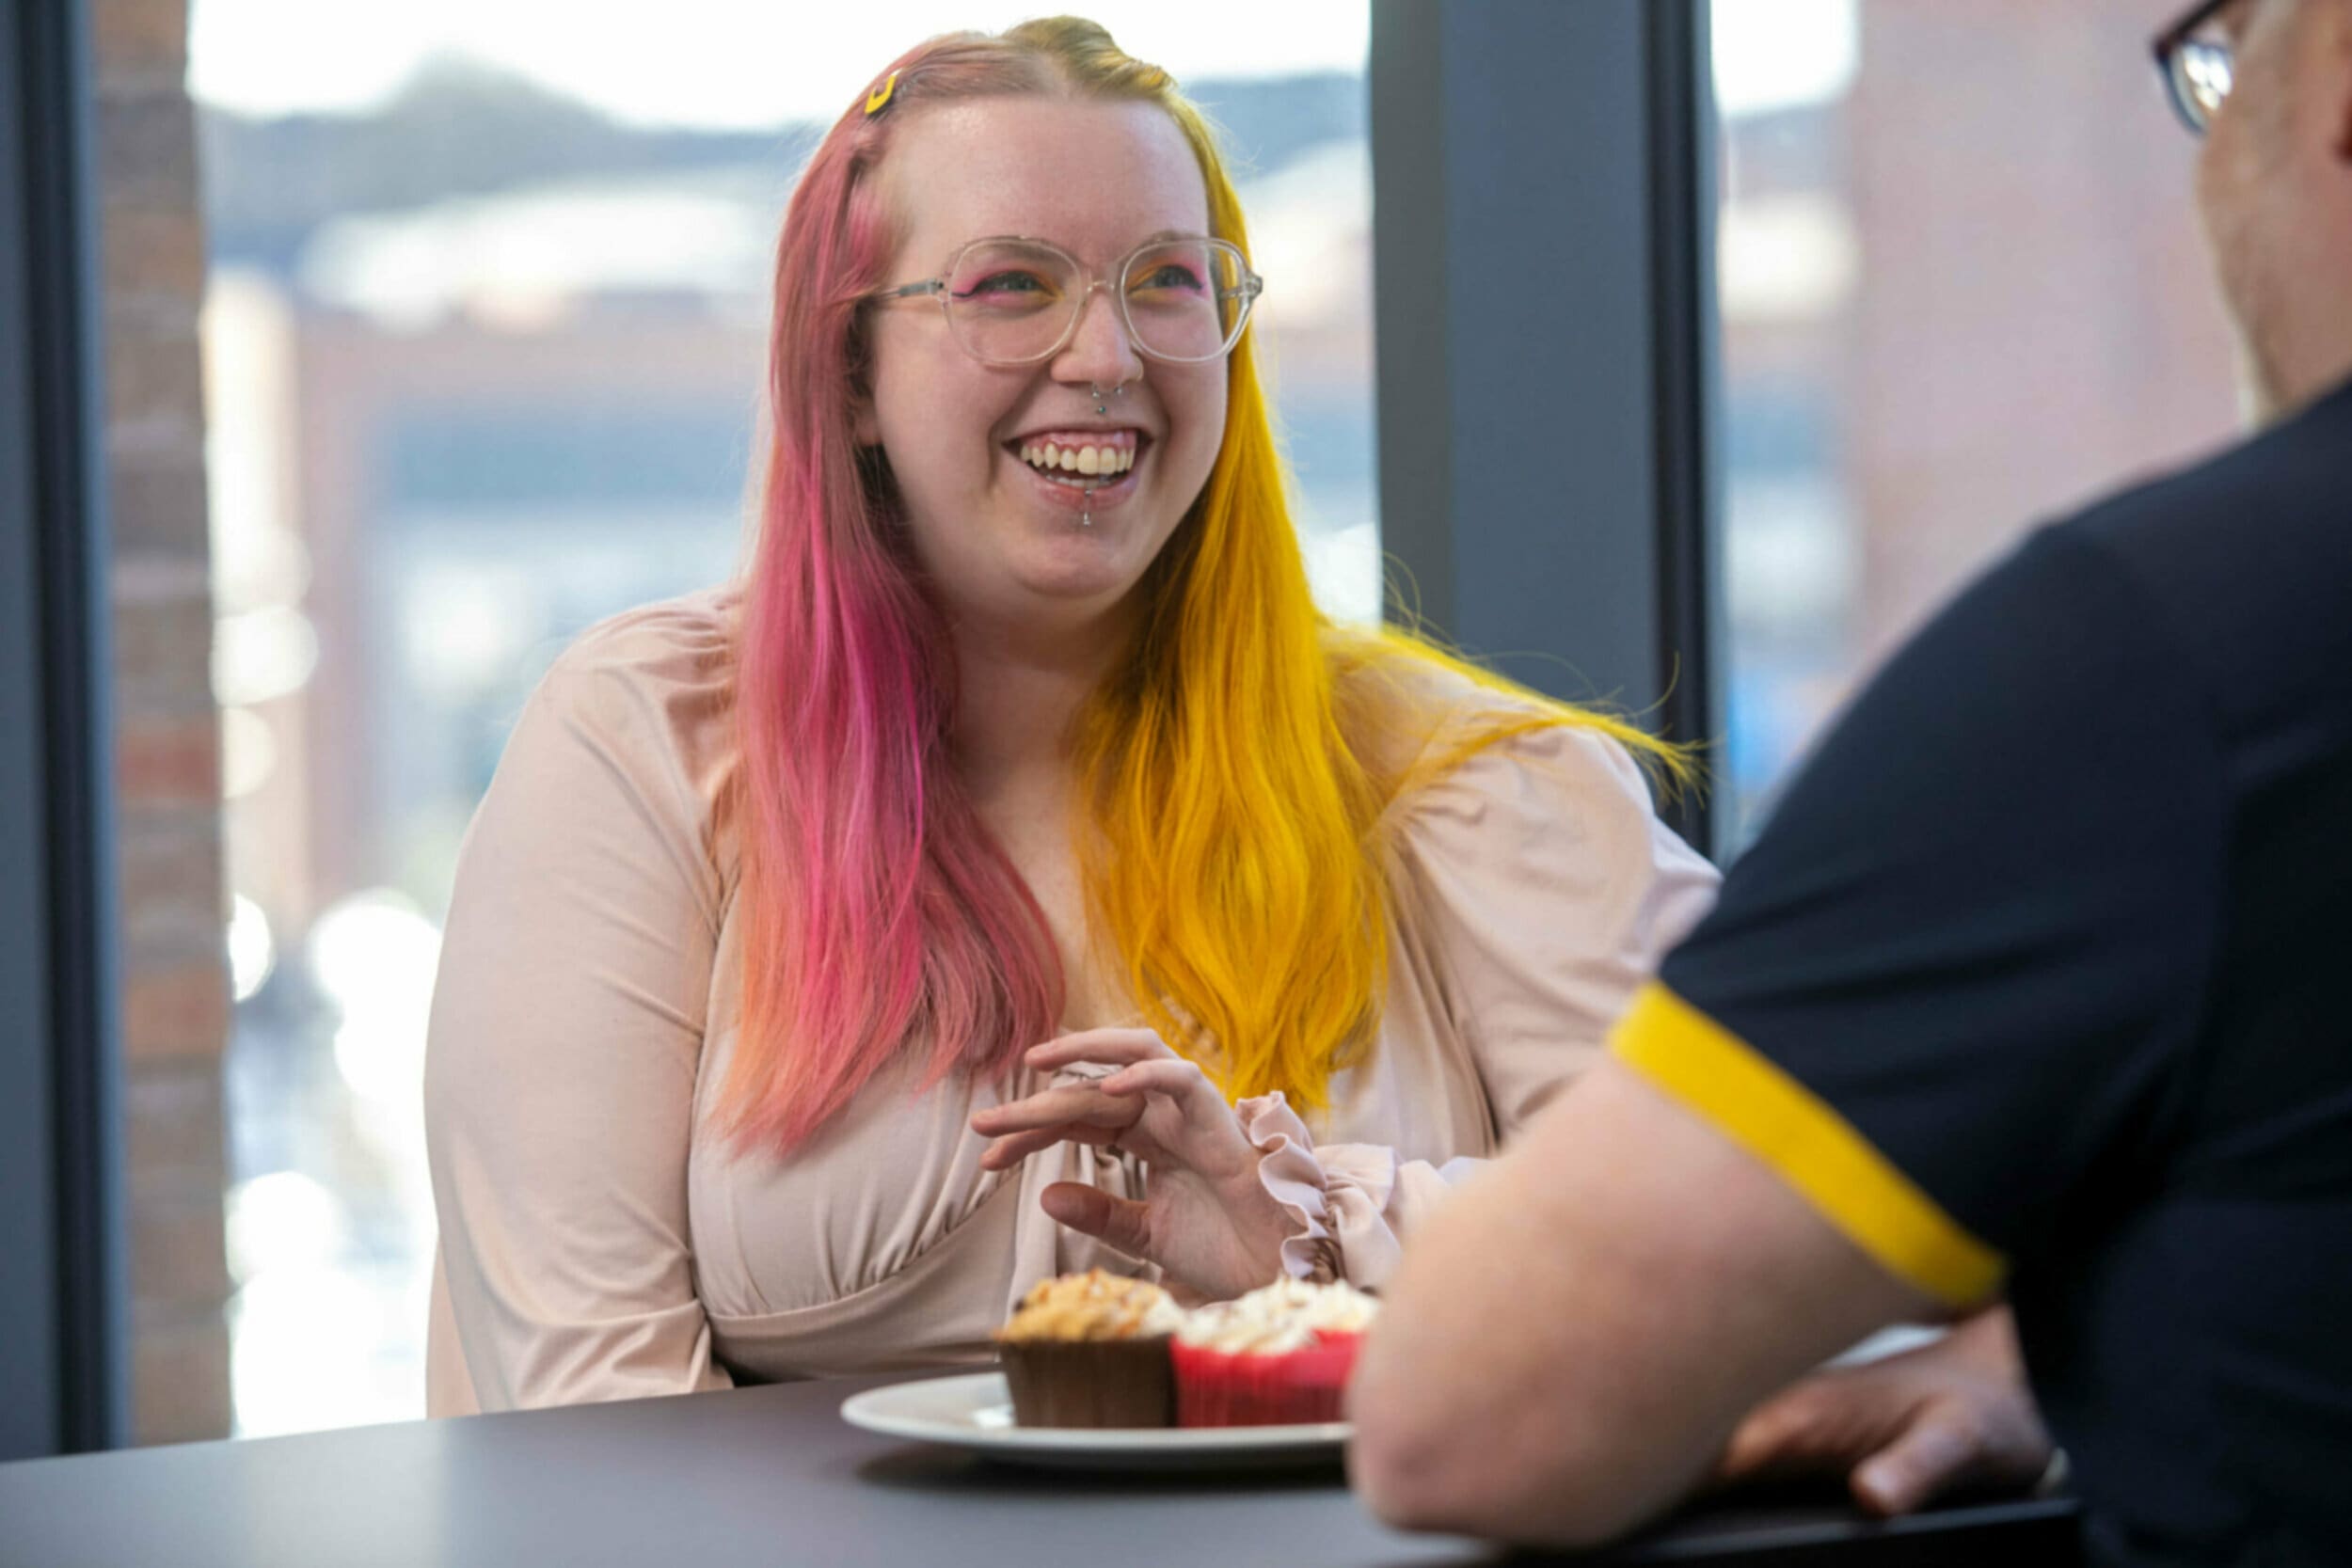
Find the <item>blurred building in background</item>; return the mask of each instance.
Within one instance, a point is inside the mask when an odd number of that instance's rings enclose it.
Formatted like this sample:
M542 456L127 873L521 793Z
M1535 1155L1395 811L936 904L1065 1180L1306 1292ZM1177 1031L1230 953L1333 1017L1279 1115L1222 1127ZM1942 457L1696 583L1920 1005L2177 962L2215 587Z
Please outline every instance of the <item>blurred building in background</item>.
M1727 610L1729 730L1723 787L1735 844L1746 840L1775 783L1861 678L1961 582L2025 531L2106 489L2213 447L2236 427L2232 352L2196 229L2190 191L2195 143L2169 115L2144 43L2169 14L2161 0L1990 0L1960 8L1897 0L1713 0L1724 119L1720 252L1726 500L1721 586Z

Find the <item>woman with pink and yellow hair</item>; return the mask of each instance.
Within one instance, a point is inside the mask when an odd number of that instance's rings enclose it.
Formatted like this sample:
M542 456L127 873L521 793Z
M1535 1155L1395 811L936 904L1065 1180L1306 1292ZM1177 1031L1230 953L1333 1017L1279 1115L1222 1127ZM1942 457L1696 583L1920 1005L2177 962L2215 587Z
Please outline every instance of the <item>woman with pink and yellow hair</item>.
M1335 627L1311 604L1248 330L1255 277L1243 216L1208 126L1163 71L1125 55L1097 25L1067 18L923 43L858 92L799 181L778 245L759 535L741 582L627 613L585 634L533 694L468 839L452 904L428 1053L427 1117L441 1243L434 1299L429 1402L439 1412L633 1396L775 1377L987 1360L990 1331L1036 1278L1097 1262L1221 1297L1292 1272L1375 1285L1454 1163L1486 1157L1593 1054L1617 1008L1710 895L1712 871L1656 820L1634 752L1671 757L1619 722L1533 699L1406 635Z

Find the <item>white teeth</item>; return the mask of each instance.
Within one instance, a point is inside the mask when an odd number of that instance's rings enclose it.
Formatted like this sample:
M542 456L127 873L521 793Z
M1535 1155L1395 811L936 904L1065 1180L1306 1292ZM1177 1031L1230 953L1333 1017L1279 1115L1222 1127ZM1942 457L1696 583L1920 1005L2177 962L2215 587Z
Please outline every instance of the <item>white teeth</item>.
M1062 448L1052 442L1022 446L1019 454L1025 463L1048 472L1057 471L1084 476L1117 476L1132 470L1138 455L1137 450L1107 446Z

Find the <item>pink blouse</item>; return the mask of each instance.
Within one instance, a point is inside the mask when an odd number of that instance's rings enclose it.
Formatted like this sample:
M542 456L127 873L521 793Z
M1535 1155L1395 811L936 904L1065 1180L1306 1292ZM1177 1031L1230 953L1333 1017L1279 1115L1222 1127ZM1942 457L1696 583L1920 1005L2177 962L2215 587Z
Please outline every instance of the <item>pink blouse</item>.
M735 846L718 805L735 768L733 590L721 589L640 609L596 626L558 660L523 712L461 852L431 1017L425 1091L430 1164L440 1230L428 1338L428 1409L435 1415L667 1394L758 1380L990 1362L990 1333L1036 1279L1090 1266L1149 1272L1049 1220L1037 1196L1053 1180L1085 1180L1132 1196L1142 1174L1125 1156L1065 1145L1006 1173L982 1173L971 1113L1042 1085L1025 1070L998 1085L956 1077L919 1094L908 1072L880 1075L835 1122L788 1158L735 1154L707 1125L737 1037L741 963ZM1298 1222L1285 1267L1376 1286L1393 1267L1400 1236L1593 1058L1620 1006L1712 898L1715 872L1655 817L1641 773L1617 745L1587 731L1552 730L1496 745L1398 802L1390 994L1370 1060L1333 1080L1330 1107L1303 1120L1273 1096L1241 1105L1267 1182ZM1436 738L1497 698L1449 682Z

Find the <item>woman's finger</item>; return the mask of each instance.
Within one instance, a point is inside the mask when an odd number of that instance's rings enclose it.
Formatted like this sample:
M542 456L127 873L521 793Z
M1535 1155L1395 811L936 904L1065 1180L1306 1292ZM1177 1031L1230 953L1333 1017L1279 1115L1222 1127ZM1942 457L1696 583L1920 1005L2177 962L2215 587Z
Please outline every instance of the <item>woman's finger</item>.
M1045 1089L1023 1099L975 1110L969 1121L974 1131L991 1136L1069 1122L1089 1121L1116 1126L1134 1121L1140 1109L1130 1098L1104 1093L1097 1082Z
M1084 1031L1057 1037L1029 1049L1025 1060L1033 1070L1049 1071L1086 1061L1122 1066L1161 1057L1173 1057L1174 1053L1151 1029L1115 1028Z
M1035 1153L1064 1142L1100 1147L1108 1145L1118 1138L1120 1129L1080 1123L1066 1123L1020 1132L996 1139L984 1149L978 1163L981 1169L991 1171L1009 1168Z
M1200 1068L1179 1058L1131 1066L1101 1083L1105 1095L1146 1107L1167 1104L1173 1115L1144 1114L1120 1138L1120 1145L1152 1164L1184 1166L1217 1182L1255 1170L1258 1155L1232 1107Z
M1122 1099L1155 1093L1177 1102L1187 1123L1197 1130L1220 1132L1230 1128L1238 1132L1238 1124L1232 1107L1199 1066L1178 1057L1135 1065L1101 1081L1097 1086L1106 1095Z
M1120 1198L1083 1183L1060 1182L1047 1186L1041 1196L1041 1205L1049 1216L1069 1228L1095 1237L1128 1256L1147 1260L1150 1240L1147 1206L1143 1202Z

